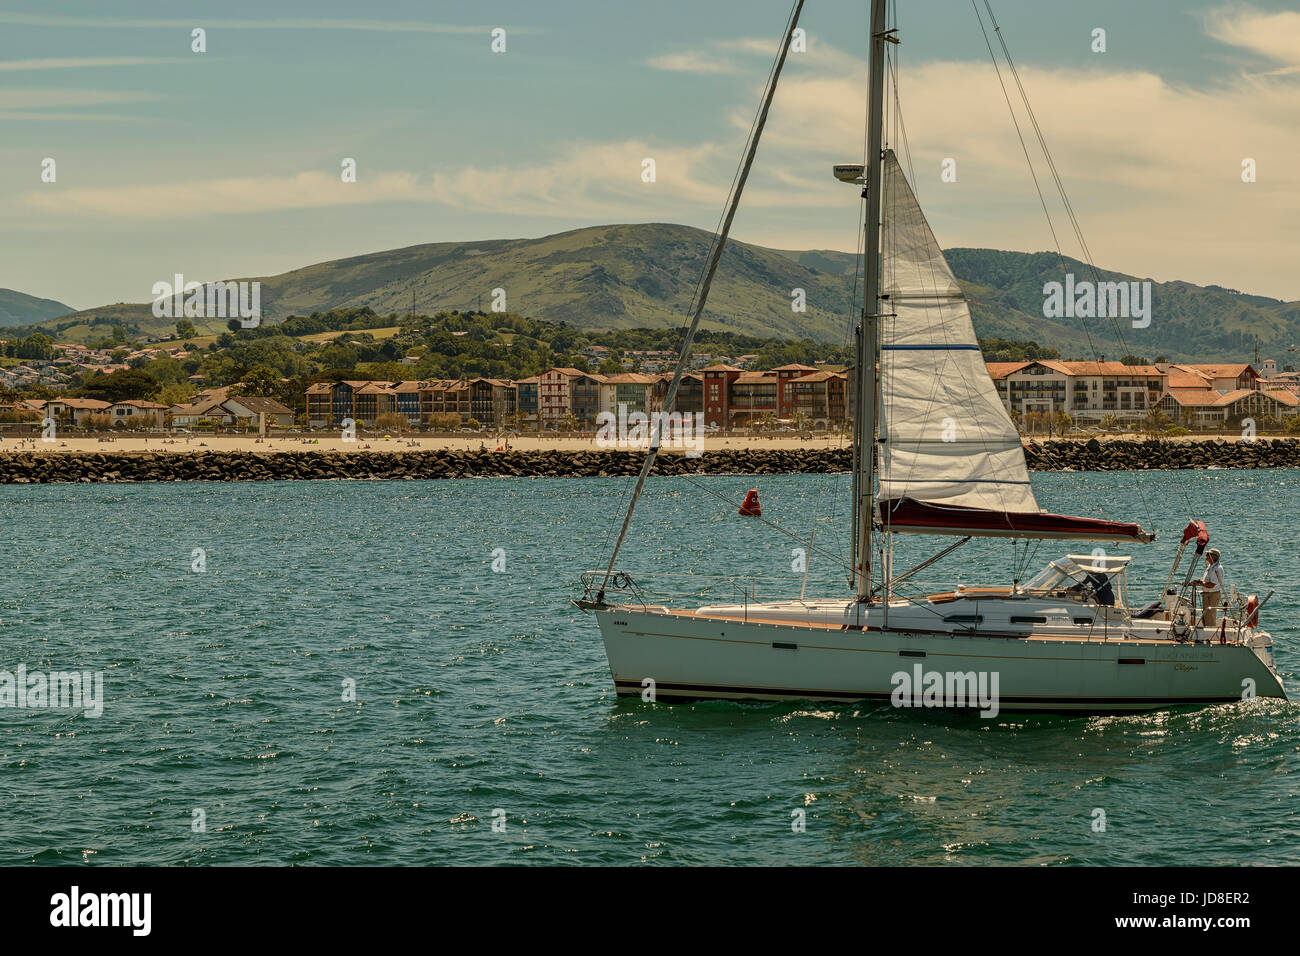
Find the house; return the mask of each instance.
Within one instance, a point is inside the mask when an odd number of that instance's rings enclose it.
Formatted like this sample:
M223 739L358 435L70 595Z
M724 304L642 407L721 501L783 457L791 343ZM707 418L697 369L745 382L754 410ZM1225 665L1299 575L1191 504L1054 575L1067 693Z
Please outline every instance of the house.
M169 407L158 403L140 400L127 400L111 404L107 410L115 427L120 423L125 427L162 427L165 423L165 416Z
M538 376L538 409L539 419L542 425L556 425L572 413L572 398L570 384L573 378L583 374L577 369L565 367L550 369Z
M1166 364L1161 369L1177 370L1182 373L1196 375L1206 381L1209 388L1222 392L1253 389L1259 378L1258 374L1249 363L1212 364Z
M74 425L81 425L88 416L95 415L105 415L112 403L95 399L77 398L61 398L47 401L42 410L47 417L51 417L57 420L68 420Z
M394 411L398 414L405 416L408 423L413 426L418 425L421 419L420 382L412 380L398 382L393 385L392 390L394 397Z
M306 391L306 405L308 428L322 428L332 426L333 422L333 391L334 383L316 383L309 386Z
M389 382L371 382L359 380L347 380L333 383L317 383L309 386L306 393L308 427L338 427L346 420L374 422L374 413L367 419L358 409L358 391L370 385L379 386L360 398L360 406L368 412L385 403L377 399L377 394L393 384Z
M1180 387L1169 389L1158 406L1174 421L1186 425L1217 425L1246 418L1260 419L1265 417L1278 418L1291 417L1300 412L1300 396L1288 389L1235 389L1225 392L1205 388Z
M393 414L396 408L396 395L392 387L394 383L384 382L367 382L353 389L354 406L350 416L355 422L373 426L381 416Z
M1264 379L1247 363L1224 364L1169 364L1160 366L1167 373L1167 389L1158 406L1174 421L1189 425L1212 425L1249 418L1281 418L1296 415L1300 408L1300 394L1289 387L1285 379Z
M674 411L686 415L704 411L704 378L699 372L688 372L683 374L673 406L668 411ZM650 390L650 405L652 411L663 411L667 395L673 376L670 372L657 376Z
M173 427L184 428L193 428L200 425L229 425L234 423L236 417L221 402L214 400L205 400L188 404L174 406L171 410Z
M274 399L268 397L238 396L226 399L222 404L233 416L237 423L247 422L255 426L260 425L261 416L265 415L266 422L269 426L290 427L294 424L294 415L293 411Z

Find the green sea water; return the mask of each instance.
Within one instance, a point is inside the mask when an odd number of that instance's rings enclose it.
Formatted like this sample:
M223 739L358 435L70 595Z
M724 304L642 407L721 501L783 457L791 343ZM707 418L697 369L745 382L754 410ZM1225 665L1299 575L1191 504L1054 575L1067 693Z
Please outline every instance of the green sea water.
M615 698L596 624L568 602L578 573L601 564L630 486L629 479L481 480L7 486L0 488L0 671L84 670L103 673L103 715L49 708L0 708L0 864L1300 864L1300 706L1268 700L1121 717L1002 715L992 720L874 704L652 704ZM1134 551L1134 600L1157 593L1188 517L1204 517L1238 589L1277 594L1263 610L1289 694L1300 695L1300 602L1294 589L1300 470L1034 475L1040 503L1051 510L1140 521L1162 537ZM620 565L642 580L727 601L740 593L717 574L747 576L760 599L799 592L798 542L781 536L683 479L651 479ZM702 478L705 487L734 498L757 486L766 517L815 542L807 593L847 595L835 558L846 550L847 475ZM1063 549L1049 543L1028 557L1004 544L972 543L925 574L931 581L1005 583L1019 560L1032 572ZM933 541L900 539L899 567Z

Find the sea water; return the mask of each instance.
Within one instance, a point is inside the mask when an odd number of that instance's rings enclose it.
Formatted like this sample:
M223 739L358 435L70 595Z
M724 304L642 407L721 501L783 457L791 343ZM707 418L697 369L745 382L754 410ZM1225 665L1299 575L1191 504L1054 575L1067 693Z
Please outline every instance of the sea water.
M1108 717L1001 714L995 719L866 703L653 703L615 697L597 627L569 601L579 573L603 565L632 485L631 478L44 485L0 487L0 672L102 674L102 714L61 706L0 707L0 864L992 864L1300 864L1300 705L1271 700ZM619 562L639 585L728 601L799 594L847 596L848 475L652 478ZM1300 696L1300 602L1295 591L1300 470L1035 474L1039 503L1053 511L1137 521L1162 533L1157 543L1132 547L1131 604L1157 596L1188 518L1206 519L1232 585L1271 599L1262 612L1289 695ZM920 576L937 583L1001 584L1092 544L972 542ZM937 549L935 539L898 537L897 569ZM738 517L731 503L758 488L764 521Z

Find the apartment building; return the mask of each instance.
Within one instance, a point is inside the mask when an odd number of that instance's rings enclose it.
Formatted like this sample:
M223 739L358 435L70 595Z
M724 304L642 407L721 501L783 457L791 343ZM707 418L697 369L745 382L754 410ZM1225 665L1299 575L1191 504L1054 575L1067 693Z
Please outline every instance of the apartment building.
M845 422L847 415L848 391L847 374L828 371L816 371L788 381L785 386L791 418L800 418L815 427L829 427Z
M793 395L789 388L790 383L805 376L820 371L814 367L798 364L789 364L772 370L778 381L776 414L779 419L790 419L794 416Z
M435 413L441 415L452 414L459 416L461 423L466 422L472 417L470 389L468 383L460 380L433 380L420 384L419 395L422 422L428 422Z
M1119 362L1072 362L1049 360L986 364L1000 397L1007 409L1023 415L1035 412L1048 413L1063 411L1077 421L1098 421L1112 414L1122 421L1137 421L1159 403L1164 392L1165 373L1155 366L1129 366Z
M703 408L706 424L722 427L730 427L730 405L732 385L742 373L740 369L727 365L717 365L707 367L701 370L703 394Z
M731 392L728 404L729 417L725 427L742 427L768 415L780 418L780 381L774 372L740 372L731 384Z
M1267 417L1278 418L1293 416L1300 410L1300 395L1281 384L1263 382L1250 364L1176 364L1162 365L1167 374L1167 389L1158 406L1173 420L1184 425L1216 425L1232 420Z
M495 427L502 427L514 420L517 412L517 389L514 383L502 380L483 378L477 378L469 382L471 417L484 425Z
M640 373L623 373L605 377L599 386L600 403L599 411L617 414L620 406L626 406L628 412L648 413L651 409L654 387L659 380L656 376Z
M604 380L602 376L567 367L550 369L538 376L538 413L540 424L544 427L558 428L570 415L582 426L592 426L601 408L601 386Z
M538 418L538 395L539 375L516 381L516 408L517 418L521 425L537 424Z
M675 411L685 415L704 411L704 391L703 376L697 372L688 372L683 374L673 406L669 411ZM652 411L663 411L669 387L673 377L673 373L664 373L656 377L650 389L650 406Z

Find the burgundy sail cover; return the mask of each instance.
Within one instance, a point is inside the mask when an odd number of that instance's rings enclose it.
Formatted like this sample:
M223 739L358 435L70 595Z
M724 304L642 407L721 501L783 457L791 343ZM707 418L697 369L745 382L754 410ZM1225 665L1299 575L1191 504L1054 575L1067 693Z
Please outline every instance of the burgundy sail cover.
M1153 540L1154 535L1144 531L1138 524L1043 513L1015 513L929 503L910 498L901 498L880 502L881 521L890 531L911 533L1097 540L1109 540L1147 542Z

